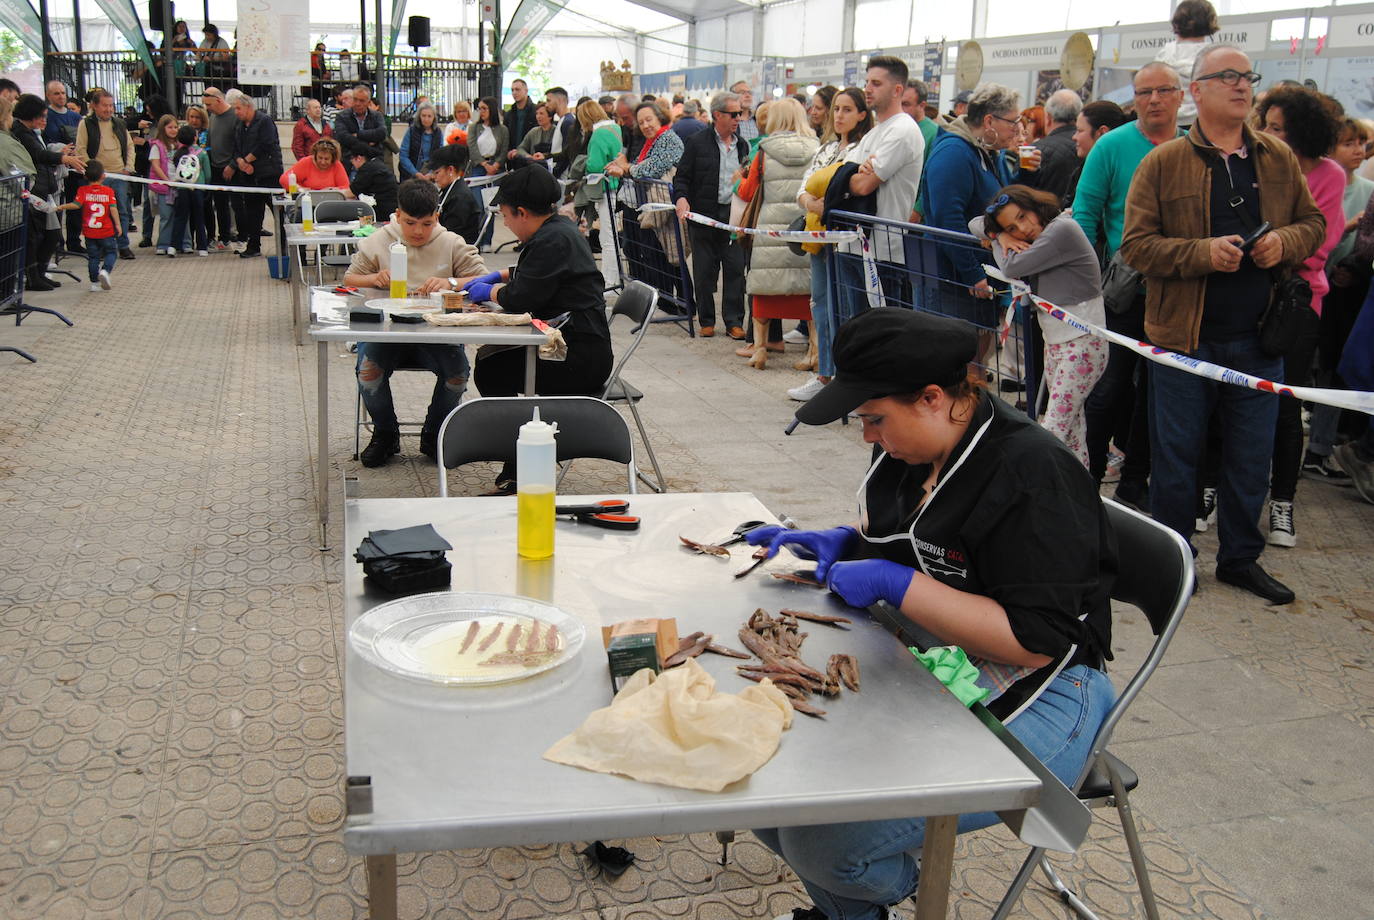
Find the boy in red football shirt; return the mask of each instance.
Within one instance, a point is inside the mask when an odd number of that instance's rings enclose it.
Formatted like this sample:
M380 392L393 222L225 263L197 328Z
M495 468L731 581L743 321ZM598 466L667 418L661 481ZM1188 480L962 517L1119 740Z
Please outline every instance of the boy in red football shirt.
M92 158L86 167L85 176L87 183L79 188L74 201L62 205L61 209L81 209L81 225L86 244L91 291L110 290L110 273L117 262L117 239L121 231L119 214L114 190L101 182L106 172L100 161Z

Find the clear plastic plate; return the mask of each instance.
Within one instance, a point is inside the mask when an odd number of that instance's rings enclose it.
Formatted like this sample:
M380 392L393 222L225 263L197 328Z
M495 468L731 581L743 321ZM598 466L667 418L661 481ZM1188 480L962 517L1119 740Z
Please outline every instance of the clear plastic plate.
M442 309L442 304L433 298L416 296L400 298L378 298L370 299L365 302L366 307L383 310L390 314L419 314L436 312Z
M350 644L363 659L383 670L408 679L451 686L488 685L522 680L552 669L577 656L586 635L579 619L552 605L523 597L497 594L444 592L410 596L379 605L357 619L348 633Z

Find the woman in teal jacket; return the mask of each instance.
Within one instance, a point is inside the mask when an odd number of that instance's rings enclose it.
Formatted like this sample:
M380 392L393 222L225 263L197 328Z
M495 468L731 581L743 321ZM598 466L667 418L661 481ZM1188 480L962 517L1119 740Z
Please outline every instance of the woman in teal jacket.
M578 106L576 113L583 135L589 138L587 152L586 168L588 197L596 201L601 257L601 268L607 290L620 285L619 268L613 236L614 194L619 185L619 179L604 172L607 166L621 154L623 147L621 128L605 115L604 109L595 100L589 100ZM600 180L591 178L600 175Z

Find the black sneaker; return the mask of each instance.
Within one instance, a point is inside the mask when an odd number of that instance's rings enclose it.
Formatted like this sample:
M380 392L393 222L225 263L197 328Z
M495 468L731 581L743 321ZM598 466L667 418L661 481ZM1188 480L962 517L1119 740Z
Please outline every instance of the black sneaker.
M1308 451L1304 457L1301 469L1302 475L1306 478L1330 483L1343 486L1351 485L1350 477L1334 463L1331 457L1323 457Z
M241 259L246 259L260 257L262 254L260 249L246 249L238 254Z
M400 449L399 435L395 433L375 432L370 442L360 455L360 459L363 466L369 468L375 468L385 465L391 456L398 454Z
M153 245L153 241L149 239L144 238L137 244L138 248L151 248Z
M419 449L421 454L433 460L437 460L437 434L422 429L419 442Z
M1113 496L1116 501L1143 514L1150 515L1149 489L1148 483L1135 480L1126 480L1122 479L1118 484Z
M135 254L130 248L126 247L119 250L118 255L120 259L129 260L135 260Z

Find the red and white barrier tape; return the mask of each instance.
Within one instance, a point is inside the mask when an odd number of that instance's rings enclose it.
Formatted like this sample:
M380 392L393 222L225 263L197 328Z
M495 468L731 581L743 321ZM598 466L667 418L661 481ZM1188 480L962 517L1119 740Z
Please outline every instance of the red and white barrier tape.
M862 238L858 231L816 231L766 230L737 226L707 217L695 212L689 212L687 219L692 222L737 234L742 234L790 242L832 244L857 241ZM646 202L638 206L639 211L656 211L675 210L674 205L663 202Z

